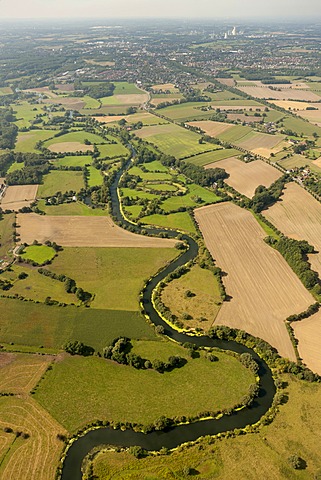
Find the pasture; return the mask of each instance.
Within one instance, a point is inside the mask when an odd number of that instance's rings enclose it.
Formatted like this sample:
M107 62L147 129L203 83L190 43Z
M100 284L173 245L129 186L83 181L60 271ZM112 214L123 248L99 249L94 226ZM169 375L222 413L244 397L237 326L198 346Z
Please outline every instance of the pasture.
M51 261L54 257L56 253L54 249L53 248L46 245L31 245L24 248L24 249L20 256L24 259L30 260L40 265L44 263L44 262Z
M298 349L300 357L305 365L306 365L313 371L321 376L321 354L320 350L321 338L321 312L319 312L306 319L292 323L291 325L294 331L295 336L298 341Z
M210 136L215 137L216 137L220 134L234 127L233 126L233 125L227 123L219 122L209 120L207 121L189 122L188 124L194 127L200 128L203 132Z
M275 168L260 160L249 162L251 163L246 163L234 157L207 165L205 168L223 168L230 176L224 181L231 186L237 191L249 198L253 198L256 188L260 185L269 186L282 176L281 172Z
M36 199L38 189L38 185L15 185L7 187L5 194L0 203L3 210L7 210L5 209L16 211L26 206L30 206L30 204Z
M88 168L89 173L88 186L90 187L103 185L103 176L100 170L97 170L95 167L91 166L89 167Z
M116 157L127 156L129 152L127 148L122 144L117 142L116 144L106 144L100 145L97 147L100 153L100 157L103 159L104 158L112 158Z
M163 415L170 417L181 415L196 415L205 410L213 411L235 405L247 392L250 384L254 382L254 376L234 358L223 353L216 353L220 360L213 364L204 358L204 353L197 359L188 359L187 363L181 368L161 374L153 370L139 370L97 357L67 357L55 365L42 382L35 395L36 400L48 410L51 415L69 431L73 432L95 419L136 422L146 425L156 420ZM151 361L158 357L157 352L158 342L154 342ZM176 355L178 346L168 344L168 351ZM181 355L185 356L187 351L180 347Z
M81 171L66 171L52 170L51 172L43 177L43 183L39 187L38 193L38 197L42 198L54 196L58 192L64 193L70 191L77 192L84 187L83 172Z
M39 153L36 148L36 144L40 141L45 141L49 138L53 137L58 131L52 130L33 130L26 132L19 132L18 135L16 144L15 149L17 152L28 153L28 152L33 153Z
M312 295L307 291L281 255L265 243L264 239L266 235L251 213L231 203L222 203L213 206L203 207L195 211L195 216L204 237L206 245L217 264L228 275L223 278L227 293L231 297L230 301L224 302L214 324L221 324L244 330L267 341L278 350L281 355L295 361L295 356L292 344L285 326L284 321L289 315L302 312L314 302Z
M5 214L0 219L0 259L8 259L8 252L14 247L13 236L14 230L12 225L15 221L15 214ZM0 265L1 267L1 262Z
M291 181L286 187L280 200L263 213L266 217L271 222L285 235L298 240L306 240L313 246L318 253L309 255L309 260L313 269L321 275L321 204L315 199L305 190L295 183Z
M231 148L227 149L223 148L221 149L215 150L211 152L200 154L196 156L191 157L185 160L188 162L198 166L204 166L228 158L236 156L242 153L238 150ZM215 168L214 164L212 168Z
M151 127L144 127L140 130L136 132L137 136L157 146L163 153L181 158L211 150L215 150L214 146L207 143L199 144L199 135L173 124L162 125Z
M273 152L282 150L284 137L279 135L273 135L256 132L252 132L244 137L239 141L237 143L238 146L247 150L249 150L256 154L261 155L265 157L269 157Z
M66 247L134 247L169 248L174 246L176 242L173 240L138 235L125 230L114 224L112 220L108 217L100 216L57 216L39 215L32 213L27 215L18 214L17 222L20 227L19 231L22 243L31 244L35 239L44 244L46 240L54 241L59 245Z
M90 165L92 162L92 157L88 155L69 155L71 156L66 156L62 158L58 158L53 162L55 166L70 166L75 167L73 166L78 166L82 167L86 165Z
M69 133L53 138L45 142L44 146L52 151L57 152L64 151L69 152L73 152L81 149L80 148L76 148L77 144L81 146L82 151L92 150L94 146L90 145L85 145L85 140L87 140L92 144L101 144L105 141L98 135L80 130L82 131L73 131ZM69 144L71 148L67 148Z
M163 201L161 205L165 212L177 209L181 207L194 207L199 206L200 200L205 203L215 203L221 199L212 191L194 184L189 184L187 193L181 196L173 196Z
M141 220L142 223L149 225L153 225L167 228L172 229L176 229L184 231L191 233L196 233L195 227L188 212L177 212L179 213L174 213L167 215L156 214L148 216L143 217Z
M299 118L290 117L288 117L284 119L283 123L285 128L289 129L297 133L298 136L302 134L307 136L311 136L315 131L320 137L321 135L321 128L298 117Z
M92 208L78 201L69 203L65 203L56 205L46 205L44 200L39 200L37 204L38 208L45 213L50 216L106 216L109 211L98 208Z
M183 322L185 328L195 328L199 327L207 330L212 326L220 309L221 301L220 292L217 280L209 270L203 269L195 264L188 273L168 283L162 294L162 302L170 309L171 313L177 316L179 320ZM186 320L183 315L189 314L191 318ZM193 296L186 295L187 290L192 292Z
M276 90L272 89L267 86L246 86L244 87L237 87L242 91L248 95L261 99L274 100L300 100L310 102L317 102L321 99L317 94L311 91L306 90L302 90L291 88L284 88Z

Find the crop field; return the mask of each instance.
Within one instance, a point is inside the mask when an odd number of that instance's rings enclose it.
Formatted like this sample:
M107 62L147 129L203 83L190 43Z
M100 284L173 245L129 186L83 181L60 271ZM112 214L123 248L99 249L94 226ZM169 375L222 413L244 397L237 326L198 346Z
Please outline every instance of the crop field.
M76 110L78 111L85 108L87 102L81 98L77 97L68 97L60 95L50 98L44 99L43 102L44 104L61 105L67 109L72 110Z
M306 110L306 108L312 106L316 107L319 105L317 104L316 104L300 101L283 100L277 101L277 100L273 102L273 103L278 106L287 110L297 111Z
M53 359L53 357L45 355L33 355L14 353L8 353L2 352L0 355L0 393L28 394L33 387L34 387Z
M320 96L319 96L313 92L306 90L302 90L290 88L285 88L280 90L273 90L266 86L263 87L247 86L245 87L237 87L242 91L248 95L261 99L284 100L299 100L311 102L317 102L320 100Z
M95 217L67 216L57 216L39 215L32 213L27 215L23 214L18 214L17 222L20 227L19 231L21 238L21 243L31 244L35 239L44 244L46 240L54 241L58 244L66 247L70 246L85 247L139 247L162 248L169 248L175 245L175 240L164 239L144 236L132 233L121 228L114 224L112 220L108 217L99 216Z
M207 121L189 122L189 125L199 128L203 131L208 135L215 137L233 127L234 126L227 123L219 122L209 120Z
M134 95L141 94L142 90L137 87L134 83L122 82L114 82L115 87L114 94L115 95Z
M70 293L68 294L65 290L65 286L63 282L60 282L49 277L39 274L36 269L27 265L20 266L19 264L15 264L11 269L4 272L0 275L0 279L5 280L9 280L13 285L8 292L3 292L7 295L15 295L36 301L45 302L46 298L49 297L53 300L67 304L73 303L75 304L79 303L75 295ZM27 274L27 278L19 279L17 276L22 273Z
M8 254L9 250L13 248L14 244L13 239L13 229L12 225L15 221L15 214L5 214L0 219L0 267L1 265L1 259L9 259Z
M104 143L104 140L98 135L91 133L83 131L74 131L51 139L45 142L45 147L47 148L58 145L64 143L72 143L70 144L77 143L84 144L85 139L86 139L93 144L99 144ZM89 150L92 145L84 145Z
M131 106L131 105L135 106L141 105L149 99L148 95L140 91L140 93L136 94L114 94L113 96L105 97L101 98L100 100L103 106L107 106L111 105L112 106L116 105L123 106L123 105L127 106Z
M316 110L308 110L300 111L298 115L306 119L311 123L318 126L319 127L321 127L321 110L320 109Z
M167 154L175 156L179 158L186 157L206 151L216 149L210 144L198 144L199 135L193 132L184 129L176 125L171 124L169 125L161 125L153 127L144 127L135 134L140 138L141 138L156 145L160 150Z
M97 170L95 167L91 166L88 169L89 173L88 186L91 187L95 186L99 186L103 184L103 176L100 170Z
M53 262L49 269L55 273L68 275L75 280L84 290L95 293L95 297L91 304L92 308L103 309L137 311L139 307L139 293L143 287L144 281L177 256L177 250L169 248L65 248Z
M224 132L218 135L218 138L223 141L233 143L237 143L237 144L241 142L241 140L249 134L253 135L253 131L250 127L238 125L237 126L233 126Z
M143 217L141 221L145 224L154 225L169 228L182 230L191 233L196 233L195 227L188 212L177 212L179 213L174 213L167 215L156 214L148 216Z
M321 164L319 159L312 161L304 156L297 154L295 154L289 157L276 161L279 165L286 169L290 169L298 167L298 168L302 167L306 167L310 168L313 172L321 174Z
M15 185L7 187L5 194L0 203L3 209L5 209L17 211L25 206L29 206L36 198L38 189L38 185Z
M291 325L294 330L295 337L298 341L298 348L299 354L304 363L313 371L321 375L321 354L320 350L321 334L321 312L319 312L306 319L292 323Z
M281 199L270 208L263 213L282 233L292 238L299 240L306 240L313 245L318 253L308 256L313 269L321 275L321 204L315 199L305 190L295 183L291 181L286 187Z
M288 117L283 121L283 123L285 128L290 129L295 132L300 136L302 132L304 135L311 136L315 131L320 137L321 133L321 128L318 126L312 124L300 118Z
M215 168L214 163L221 160L236 156L241 154L241 152L235 149L227 149L221 148L223 149L218 149L214 151L197 155L186 159L188 162L198 166L204 166L209 164L213 164L211 168Z
M155 90L169 91L172 93L174 93L178 91L178 90L173 83L167 83L165 84L156 84L152 86L152 89Z
M266 234L257 222L250 212L230 203L223 203L217 205L201 208L195 211L195 216L202 232L207 246L217 264L228 275L223 278L227 293L231 297L230 301L224 303L216 319L216 324L223 324L244 330L267 341L276 348L282 356L295 360L294 350L284 322L289 315L302 312L314 302L312 295L308 292L280 254L264 242Z
M1 432L1 442L0 452L2 459L0 467L0 477L7 480L16 480L22 478L29 480L39 479L44 480L53 480L61 452L63 448L63 443L57 439L57 434L66 434L65 429L60 425L36 402L32 398L6 397L0 398L0 429L7 427L12 428L13 433L5 433ZM15 435L15 431L21 431L30 435L27 439Z
M33 153L37 152L36 147L35 149L36 144L40 141L44 141L51 137L58 132L54 130L33 130L29 132L19 132L18 134L17 141L15 149L17 152L28 153L28 152Z
M42 198L49 197L54 195L59 191L63 193L70 191L78 192L84 185L83 175L82 171L65 171L53 170L48 174L43 177L43 184L39 185L38 196Z
M181 207L195 207L200 205L194 200L198 197L205 203L215 203L221 199L212 191L206 189L195 184L188 184L188 191L185 195L179 196L173 196L163 201L161 205L165 212L177 209Z
M103 209L97 208L92 208L78 201L69 203L65 203L56 205L46 205L44 200L39 200L37 204L38 208L42 211L48 215L53 216L106 216L108 213L108 211Z
M46 407L52 416L71 432L97 418L118 421L128 421L142 423L146 425L163 415L170 417L181 415L195 415L205 410L216 410L235 405L247 392L249 386L254 380L253 375L234 358L223 353L218 353L219 361L214 364L205 359L203 355L197 359L188 359L187 363L181 368L162 374L152 370L138 370L96 357L68 357L55 365L42 382L35 395L36 400L42 405ZM157 348L158 342L154 342L154 353L151 360L157 358ZM175 355L178 347L174 345L172 350ZM186 355L185 350L181 348L182 356ZM146 409L146 398L150 399Z
M59 158L53 162L55 166L78 166L82 167L86 165L90 165L92 162L92 157L88 155L74 155L72 156L66 156L62 158Z
M272 152L275 151L275 148L280 145L280 150L282 150L284 137L279 135L271 135L257 132L253 132L237 142L238 146L247 150L253 151L255 153L260 155L269 157Z
M116 143L118 144L108 144L100 145L97 147L100 153L101 158L106 158L111 157L109 158L124 156L128 155L128 151L126 147L120 143Z
M27 247L26 247L20 256L24 259L28 259L40 264L53 259L55 255L55 251L53 248L46 245L31 245Z
M175 121L183 122L189 120L191 121L199 119L205 119L210 117L213 115L213 111L210 110L206 111L202 111L200 108L209 105L205 102L206 103L189 102L178 105L171 106L164 108L160 110L161 115L163 115Z
M7 95L12 93L12 91L11 87L1 87L0 90L0 96Z
M162 298L163 302L178 319L184 323L185 328L195 328L199 327L208 330L213 324L220 309L221 301L220 293L218 283L212 272L195 265L188 273L175 280L171 281L163 291ZM188 314L191 318L186 320L183 314ZM186 293L188 291L192 292L192 296L187 296Z
M269 186L282 176L281 172L275 168L260 160L255 161L248 163L246 163L236 158L231 158L214 163L214 165L210 164L204 168L213 168L211 167L223 168L230 176L224 181L236 190L249 198L252 198L256 189L259 185Z

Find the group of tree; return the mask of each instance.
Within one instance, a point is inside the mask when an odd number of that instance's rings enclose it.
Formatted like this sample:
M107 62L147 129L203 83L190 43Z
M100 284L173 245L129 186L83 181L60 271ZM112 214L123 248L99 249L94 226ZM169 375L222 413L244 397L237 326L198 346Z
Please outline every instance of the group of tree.
M84 303L86 303L90 301L92 297L91 293L83 290L82 288L78 287L75 281L71 278L63 274L57 274L48 270L44 268L39 268L38 273L64 283L64 286L66 293L75 294L78 300Z
M86 85L79 82L77 85L78 93L76 90L75 95L78 96L88 95L91 97L97 99L105 97L112 96L114 92L115 88L115 84L107 82L101 83L91 83L90 85Z
M0 149L12 149L14 148L18 131L18 127L13 123L12 123L15 119L12 108L5 108L0 110Z
M288 180L288 176L284 175L276 181L268 188L262 185L258 186L255 191L255 194L252 199L250 203L250 207L255 211L253 212L259 213L265 209L272 205L279 199L282 194L285 184Z
M95 351L93 347L85 345L84 343L77 341L70 341L64 346L64 350L68 353L72 355L90 356L94 354Z

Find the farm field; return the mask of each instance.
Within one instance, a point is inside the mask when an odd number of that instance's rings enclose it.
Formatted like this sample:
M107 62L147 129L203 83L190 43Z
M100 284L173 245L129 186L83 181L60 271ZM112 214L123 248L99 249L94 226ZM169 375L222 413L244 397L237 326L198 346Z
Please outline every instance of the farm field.
M104 140L98 135L81 130L82 131L73 131L57 137L51 139L45 142L45 147L48 148L54 145L58 144L79 143L84 144L85 139L86 139L93 144L99 144L104 143ZM91 145L83 145L89 149L90 149Z
M161 205L165 212L177 209L181 207L194 207L199 206L199 203L195 201L197 197L206 203L216 203L221 199L214 192L206 189L195 184L188 184L188 193L182 196L173 196L163 201Z
M199 135L193 132L184 129L174 124L167 125L161 125L153 127L144 127L140 130L136 132L137 136L155 145L166 154L172 155L181 158L191 156L191 155L215 149L213 145L207 143L201 144L198 143Z
M223 168L230 176L224 181L231 186L237 191L249 198L253 198L256 188L260 185L269 186L282 176L281 172L261 160L253 161L249 163L246 163L236 158L231 158L224 160L207 165L205 168Z
M103 185L103 176L100 170L97 170L95 167L91 166L89 167L88 168L89 173L88 186L90 187Z
M177 212L179 213L174 213L167 215L156 214L148 216L143 217L141 221L144 224L160 226L162 227L176 229L192 233L196 233L195 227L188 212Z
M69 155L71 156L66 156L62 158L58 158L55 160L53 162L55 166L78 166L82 167L86 165L90 165L92 162L92 157L88 155Z
M321 312L319 312L306 319L292 323L291 325L294 331L295 336L298 341L298 348L299 354L304 363L313 371L321 375L321 355L320 351L321 333Z
M128 151L126 147L120 143L116 143L118 144L108 144L100 145L97 147L100 153L101 158L110 158L123 156L127 156L129 152Z
M43 176L43 183L39 187L38 193L38 197L42 198L46 197L50 197L54 195L59 191L63 193L70 191L77 192L83 188L84 186L83 174L82 171L65 171L53 170L48 174Z
M139 92L141 93L129 94L115 94L115 92L113 96L105 97L104 97L100 99L102 106L107 106L111 105L112 106L116 105L123 106L130 106L141 105L147 101L149 97L147 97L149 96L141 91Z
M208 135L215 137L231 128L233 128L233 125L227 123L219 122L209 120L207 121L189 122L188 125L199 128L203 131Z
M183 322L185 328L201 328L206 331L211 327L220 309L221 301L220 293L218 283L212 272L195 265L189 272L179 278L169 282L163 291L162 296L163 303L170 309L171 313L177 316L179 320ZM187 320L184 319L184 314L188 314L192 317ZM186 293L188 291L192 292L192 296L187 296Z
M8 251L14 247L13 238L13 229L12 225L15 221L15 214L5 214L0 219L0 267L1 265L1 259L9 259L8 255Z
M287 185L283 194L280 200L267 210L263 212L266 217L271 222L285 235L298 240L306 240L313 246L318 253L309 255L309 260L313 269L321 275L321 204L315 199L305 190L296 183L292 182Z
M91 308L118 310L135 311L139 310L139 294L144 285L144 281L177 256L177 250L168 248L65 248L52 263L50 270L58 274L64 274L75 280L85 290L96 294L91 304Z
M262 133L254 132L248 135L237 142L238 146L247 150L249 150L256 154L268 157L276 151L282 150L284 137L283 136L266 134ZM278 150L275 148L278 147Z
M57 439L57 434L66 434L65 429L50 416L39 404L29 397L2 397L0 400L0 429L7 427L13 428L13 433L7 433L1 432L0 449L0 454L2 458L0 469L0 475L3 479L14 480L21 478L21 474L25 480L32 480L36 479L47 480L54 478L61 452L63 448L63 443ZM25 439L22 436L17 438L15 434L17 430L29 434L29 438Z
M118 421L138 422L147 425L163 415L170 417L181 415L196 415L202 411L210 410L214 411L226 407L233 407L247 392L250 384L254 382L254 376L234 358L223 353L216 353L220 360L214 364L205 359L203 355L197 359L189 359L183 367L161 374L152 370L137 370L129 366L120 365L98 357L68 357L56 364L41 383L34 397L42 405L46 407L52 416L71 432L97 418ZM154 342L153 361L157 356L158 342ZM186 355L186 350L181 348L182 356ZM177 353L177 346L173 345L173 352ZM146 409L146 398L150 399ZM172 346L168 345L169 352Z
M289 315L302 312L314 302L312 295L308 292L280 254L264 243L265 233L250 212L230 203L223 203L217 205L199 208L195 212L195 217L203 234L206 244L217 264L228 275L223 279L228 295L232 298L223 304L215 323L227 325L247 331L253 335L264 339L277 349L282 356L295 360L294 350L284 322Z
M53 248L46 245L31 245L24 248L24 249L20 256L24 259L28 259L35 262L39 264L43 264L44 262L49 261L53 259L56 253L54 249Z
M261 477L271 479L286 480L290 479L305 480L317 479L321 469L321 462L319 452L319 434L321 427L318 411L321 400L321 388L319 384L312 384L298 380L291 376L287 375L281 378L288 385L285 391L288 396L288 402L281 406L275 419L270 425L262 427L257 433L238 436L234 438L222 438L210 446L205 438L199 444L186 449L181 447L169 455L149 456L138 460L128 452L117 453L113 450L104 449L94 458L94 474L98 480L103 480L107 479L120 480L124 477L129 480L140 480L148 475L149 478L175 480L183 477L184 468L188 466L198 472L196 477L200 480L211 480L215 478L221 478L225 480L255 480ZM295 453L305 460L307 468L300 470L295 470L289 465L288 457Z
M16 211L26 206L30 206L30 205L36 198L39 185L15 185L7 187L5 194L0 203L3 209L6 210L6 209Z
M321 133L321 128L298 117L296 118L292 117L288 117L284 119L283 123L285 128L290 129L300 135L302 134L308 136L312 136L315 131L320 137Z
M186 161L195 165L200 166L204 166L225 159L236 156L241 154L240 151L232 148L230 149L225 149L221 148L223 149L218 149L214 151L197 155L192 157L187 158Z
M313 172L321 174L321 165L319 160L312 161L304 156L300 155L294 155L280 160L276 162L284 168L287 169L306 167L310 168Z
M321 113L320 109L316 110L306 110L300 111L298 115L306 119L311 123L316 125L319 127L321 127Z
M145 319L137 311L88 309L84 307L69 306L65 307L51 306L12 299L0 298L0 308L2 313L0 319L0 342L11 344L11 348L21 345L36 348L38 352L40 346L58 351L69 341L78 340L100 351L117 336L124 336L135 339L151 339L155 338L154 330L148 325Z
M255 134L254 133L251 127L239 125L233 125L232 127L224 131L218 135L218 138L223 141L236 144L239 144L243 138L250 134L251 136Z
M28 153L28 152L33 153L37 152L36 145L39 141L44 141L54 136L58 132L55 130L33 130L29 132L19 132L18 134L17 141L15 149L17 152Z
M159 109L159 113L165 117L169 118L174 121L183 122L190 120L191 121L199 119L205 119L210 117L213 115L213 111L210 110L206 111L202 111L201 108L208 105L206 102L202 103L194 102L196 103L190 102L189 103L185 103L177 105L166 107L160 110Z
M32 213L27 215L18 214L17 222L20 227L19 231L22 243L31 244L34 240L36 235L38 242L43 243L47 240L54 241L59 245L67 247L77 246L78 247L139 247L162 248L169 248L175 245L175 240L148 237L135 234L120 228L108 217L57 216L39 215Z
M92 208L80 202L76 202L66 203L55 205L46 205L44 200L39 200L37 204L38 208L45 213L50 216L104 216L108 215L108 211L98 208Z
M247 86L243 87L239 87L237 88L247 94L260 99L285 100L300 100L310 102L317 102L320 100L320 96L313 92L309 91L290 88L282 88L281 91L277 90L272 90L267 86L262 87L258 86Z

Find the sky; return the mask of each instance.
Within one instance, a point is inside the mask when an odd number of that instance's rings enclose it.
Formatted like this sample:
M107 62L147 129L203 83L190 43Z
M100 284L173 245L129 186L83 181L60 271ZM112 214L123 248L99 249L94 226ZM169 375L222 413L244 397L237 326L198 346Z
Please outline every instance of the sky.
M213 0L0 0L0 19L11 18L129 18L157 17L162 18L215 18L219 19L238 18L282 19L287 18L306 19L321 18L321 0Z

